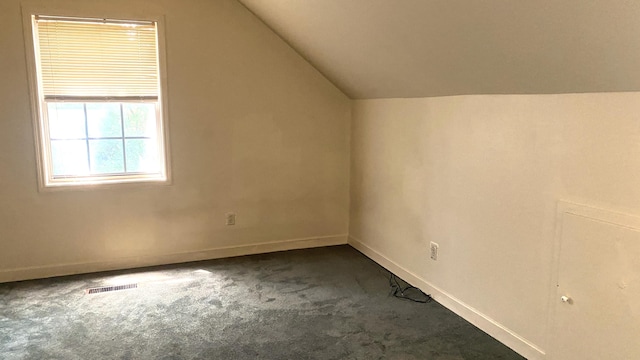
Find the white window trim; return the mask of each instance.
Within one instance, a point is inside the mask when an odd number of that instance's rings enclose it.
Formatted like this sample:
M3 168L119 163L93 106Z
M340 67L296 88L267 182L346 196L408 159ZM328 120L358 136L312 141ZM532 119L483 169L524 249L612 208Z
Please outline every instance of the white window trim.
M39 191L66 190L82 190L99 187L124 186L120 184L161 184L168 185L172 183L170 152L170 141L168 121L166 54L165 22L163 14L147 14L143 16L136 14L129 14L119 11L100 11L78 8L77 3L72 7L64 7L43 3L39 5L23 4L22 8L24 36L30 97L31 102L38 184ZM44 101L38 81L38 75L33 27L33 17L39 15L73 17L119 19L137 21L152 21L157 23L158 59L160 89L158 99L157 115L160 116L159 126L162 136L158 138L160 149L161 162L164 167L164 171L161 176L151 177L144 175L95 176L78 178L58 179L53 180L49 163L46 159L51 157L47 152L49 148L47 144L49 140L46 122L43 118L47 112L43 111Z

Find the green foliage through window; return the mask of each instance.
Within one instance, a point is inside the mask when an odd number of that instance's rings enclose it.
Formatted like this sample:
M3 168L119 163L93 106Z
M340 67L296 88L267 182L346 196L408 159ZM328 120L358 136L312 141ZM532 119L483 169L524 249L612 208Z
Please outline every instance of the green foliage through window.
M49 126L49 134L51 141L51 148L53 175L58 177L73 176L155 173L159 171L158 152L156 137L156 103L126 103L100 102L88 103L66 102L48 102Z

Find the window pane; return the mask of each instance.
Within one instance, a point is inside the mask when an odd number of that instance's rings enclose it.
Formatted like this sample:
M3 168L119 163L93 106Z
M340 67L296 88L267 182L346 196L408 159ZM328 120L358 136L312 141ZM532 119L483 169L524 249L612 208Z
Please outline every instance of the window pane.
M164 76L159 65L158 50L163 45L158 43L158 23L146 21L106 20L97 22L39 14L33 18L35 66L30 68L38 83L33 98L41 99L40 118L36 131L42 135L39 157L46 168L40 169L44 187L146 181L167 181L164 158L165 136L159 113L161 92L159 79Z
M159 172L156 142L154 140L144 139L126 139L125 142L126 148L127 172Z
M107 137L122 137L122 132L120 108L120 103L86 103L87 116L88 136L94 138Z
M89 140L91 169L93 174L122 173L124 172L124 164L122 140Z
M156 105L155 103L123 103L123 109L125 132L125 137L155 137L156 131L156 113L155 109Z
M83 103L76 103L48 102L47 105L48 109L49 129L51 139L82 139L86 137L85 128L85 120L84 107Z
M86 142L82 140L51 140L51 150L53 170L53 176L70 175L85 175L89 173Z

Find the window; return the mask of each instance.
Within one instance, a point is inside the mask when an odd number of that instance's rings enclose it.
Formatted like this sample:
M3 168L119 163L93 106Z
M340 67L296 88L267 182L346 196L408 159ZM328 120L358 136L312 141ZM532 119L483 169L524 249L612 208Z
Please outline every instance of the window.
M45 187L145 181L166 181L168 177L165 138L159 57L158 24L154 21L135 21L31 15L32 24L36 90L37 128L41 185Z

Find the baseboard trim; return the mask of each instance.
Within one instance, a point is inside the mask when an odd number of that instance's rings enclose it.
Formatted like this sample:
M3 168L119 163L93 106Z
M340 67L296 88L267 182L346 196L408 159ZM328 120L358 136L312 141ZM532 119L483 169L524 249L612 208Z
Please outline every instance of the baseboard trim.
M372 248L353 236L349 236L348 243L363 254L395 274L412 285L431 295L436 301L504 344L529 360L540 360L545 358L545 352L540 348L506 327L469 305L442 290L383 255L382 253Z
M274 252L319 247L347 244L347 234L303 238L245 245L213 248L196 251L159 255L127 257L103 261L70 263L0 270L0 283L68 275L153 266L214 259Z

